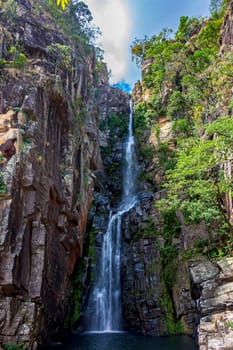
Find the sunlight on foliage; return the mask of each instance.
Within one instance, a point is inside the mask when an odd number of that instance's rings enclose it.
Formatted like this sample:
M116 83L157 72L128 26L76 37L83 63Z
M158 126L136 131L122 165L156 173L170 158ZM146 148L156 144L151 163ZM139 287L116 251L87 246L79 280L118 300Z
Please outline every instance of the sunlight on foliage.
M56 0L57 5L62 7L63 11L68 4L69 4L70 0Z
M205 221L207 224L216 219L220 219L228 220L224 213L223 202L224 194L232 190L233 186L231 177L229 177L224 173L223 169L224 162L232 158L233 148L233 121L232 117L226 116L222 116L205 127L206 133L211 139L200 139L197 137L191 137L182 141L177 152L177 161L174 169L166 172L167 181L164 186L167 188L167 198L158 202L158 205L162 211L168 209L181 210L187 221L196 222Z
M138 62L144 63L142 92L150 95L146 102L140 101L135 107L135 132L138 139L139 148L143 151L147 142L146 137L148 129L152 133L156 124L157 148L150 157L144 156L149 162L157 157L158 163L165 175L160 184L166 189L167 197L160 200L157 204L163 213L169 210L179 210L187 223L204 222L210 226L219 225L227 230L232 231L230 214L227 205L226 198L230 198L233 187L232 175L226 169L232 160L233 148L233 101L232 94L233 72L232 68L233 56L231 52L225 52L219 57L220 42L219 38L225 12L229 1L216 1L212 0L211 5L213 15L209 19L203 18L190 18L186 16L181 17L177 32L173 36L170 30L166 28L157 35L140 40L136 39L131 47L133 58ZM168 141L166 150L164 147L165 143L160 140L160 118L168 119L172 122L173 146Z

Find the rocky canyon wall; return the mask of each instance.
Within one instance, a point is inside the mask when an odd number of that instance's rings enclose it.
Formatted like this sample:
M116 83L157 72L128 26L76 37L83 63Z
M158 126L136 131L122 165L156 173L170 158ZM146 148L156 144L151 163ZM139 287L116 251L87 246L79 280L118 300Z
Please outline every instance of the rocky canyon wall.
M128 328L145 334L176 334L183 333L195 336L201 350L228 349L233 347L232 339L233 299L232 290L233 274L232 265L233 259L230 254L224 257L219 256L218 245L214 231L214 227L211 228L202 221L189 224L179 210L166 216L161 215L156 205L157 201L166 197L166 190L162 187L166 177L164 166L169 166L179 137L185 137L183 133L177 135L174 125L174 120L181 119L193 112L188 109L182 111L179 106L182 102L177 101L177 105L172 105L173 110L178 111L176 116L166 113L170 97L174 89L176 94L183 94L187 92L183 86L178 72L175 79L169 78L160 84L166 85L161 96L159 90L153 90L153 82L148 80L152 77L157 62L151 58L145 58L142 62L142 80L136 84L133 95L135 108L142 124L145 119L141 117L146 114L151 123L138 135L140 164L144 170L141 179L142 200L140 205L132 211L126 219L125 225L131 228L124 232L123 258L122 269L123 297L123 312ZM220 30L220 56L232 50L232 12L233 4L231 0ZM216 99L212 112L205 111L205 122L210 122L226 112L226 101ZM192 35L185 45L193 53L193 45L203 24ZM226 86L224 99L229 95L228 78L224 76ZM216 256L206 253L210 248L217 251ZM229 211L228 198L224 204L227 212ZM171 68L168 64L167 68L169 74ZM148 155L143 157L142 152ZM178 67L180 62L177 57ZM170 64L175 64L171 59ZM214 73L216 68L211 68Z
M86 49L81 42L74 41L66 35L45 8L44 3L38 4L28 1L5 1L0 12L0 144L7 146L1 159L0 170L0 215L1 219L0 234L0 344L22 342L27 349L35 349L40 341L45 340L64 323L72 289L70 277L82 254L89 209L92 202L94 185L98 177L104 176L104 169L99 146L107 145L108 135L99 130L99 123L105 121L112 112L123 112L128 110L128 99L126 95L109 86L106 67L101 63L101 70L96 61L93 47L87 44Z

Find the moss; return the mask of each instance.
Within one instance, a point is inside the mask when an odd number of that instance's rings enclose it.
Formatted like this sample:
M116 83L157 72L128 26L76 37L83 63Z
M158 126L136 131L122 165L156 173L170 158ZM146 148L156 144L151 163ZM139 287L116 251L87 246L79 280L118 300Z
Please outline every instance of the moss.
M162 267L163 267L163 278L166 286L169 292L171 292L175 281L175 279L177 268L178 260L177 262L178 254L178 250L176 246L172 245L167 245L163 247L158 246L160 254Z
M160 267L159 267L157 259L153 259L150 265L147 266L146 271L150 274L154 274L158 272L159 272ZM154 290L153 288L153 292L154 294Z
M107 156L112 154L112 148L110 145L104 147L103 146L99 148L101 148L101 152L103 156Z
M25 349L21 343L18 344L14 343L10 344L8 343L4 343L3 345L3 349L6 350L25 350Z
M169 293L171 293L175 278L177 268L178 260L177 262L178 255L178 251L177 247L173 243L173 239L179 237L180 233L180 224L179 220L176 215L175 211L171 210L167 210L169 211L164 212L163 217L164 222L163 223L162 231L162 235L165 240L165 244L163 247L159 246L158 247L160 254L161 262L163 269L163 278L167 289Z
M226 327L230 328L232 332L233 330L233 321L229 320L225 322Z
M115 161L111 161L113 162L109 162L106 166L106 171L109 177L113 180L118 180L119 178L119 173L118 171L120 167L120 163Z
M83 100L81 95L79 95L75 97L73 103L72 101L71 107L73 111L73 118L75 126L76 127L81 128L79 127L83 127L85 121L87 116L87 107L84 101Z
M174 315L174 311L173 307L172 300L168 292L165 287L165 291L164 289L163 294L160 300L160 304L163 308L165 312L164 320L165 326L165 334L174 335L183 333L183 329L182 322L180 321L176 321Z
M74 307L73 312L73 319L74 321L78 320L81 315L81 300L82 294L80 290L80 286L74 286L73 295L73 303Z
M182 323L176 319L174 309L172 298L172 293L175 282L176 275L177 271L178 261L178 250L177 246L173 244L173 239L179 237L180 233L180 224L179 220L176 215L175 211L170 210L165 212L163 218L163 226L161 232L162 235L165 240L165 244L162 246L158 245L158 248L160 256L162 269L162 278L164 282L164 287L163 294L160 301L161 305L164 309L165 313L165 317L164 317L166 332L168 334L175 334L182 333Z
M121 113L122 114L111 113L107 118L100 123L99 127L101 131L108 130L110 131L110 142L113 141L114 137L116 134L121 136L121 137L127 134L128 126L128 120L125 114Z
M92 258L96 257L95 256L95 247L94 249L95 238L96 228L93 226L90 233L89 232L89 237L88 252L88 256Z
M154 222L152 218L148 218L148 221L145 226L140 229L133 238L134 241L136 241L140 239L141 238L148 238L157 237L160 233L159 229L156 227Z
M180 234L180 222L176 214L175 210L168 210L163 213L163 227L162 229L163 237L170 242L174 238L178 238Z
M83 294L83 289L84 291L82 279L84 273L86 269L86 263L84 259L82 259L84 258L80 259L76 267L72 277L72 285L71 306L64 321L64 328L72 328L74 325L78 320L82 314Z
M3 174L4 173L0 172L0 193L6 193L7 188L6 185Z

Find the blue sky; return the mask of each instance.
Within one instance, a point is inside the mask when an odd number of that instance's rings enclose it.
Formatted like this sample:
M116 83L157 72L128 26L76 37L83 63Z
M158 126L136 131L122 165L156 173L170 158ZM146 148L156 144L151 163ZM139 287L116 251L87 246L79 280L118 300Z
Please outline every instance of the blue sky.
M151 36L159 33L163 28L168 27L176 30L178 25L180 16L184 15L193 16L208 16L210 0L85 0L91 11L94 18L93 23L100 27L102 35L98 44L101 45L105 52L105 60L108 64L108 68L112 71L111 83L115 83L119 81L124 80L132 86L140 77L140 72L135 63L131 61L130 46L135 37L140 38L147 36Z

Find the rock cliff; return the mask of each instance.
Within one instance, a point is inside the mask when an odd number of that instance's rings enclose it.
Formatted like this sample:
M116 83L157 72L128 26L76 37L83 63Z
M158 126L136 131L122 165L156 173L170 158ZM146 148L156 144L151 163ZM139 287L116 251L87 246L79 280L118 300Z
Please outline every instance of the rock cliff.
M104 173L103 163L99 146L107 146L108 134L99 130L99 123L105 121L112 112L118 113L128 111L128 97L119 90L111 88L108 83L107 71L103 62L97 62L93 47L69 36L54 19L45 2L41 3L24 0L4 2L0 12L0 144L16 139L13 152L8 151L9 159L1 157L0 172L0 215L1 219L0 236L0 344L22 342L27 349L35 349L41 340L48 340L51 334L64 324L69 305L72 288L71 276L82 255L88 217L88 212L92 202L94 187L99 175Z
M224 96L220 98L219 85L212 90L205 85L207 91L218 94L211 110L207 95L202 95L196 105L191 99L185 100L189 87L184 81L189 74L194 74L194 65L188 73L185 69L182 73L181 62L185 65L182 55L178 57L172 41L170 49L175 51L175 56L164 56L166 62L163 68L165 72L164 80L158 80L162 70L155 73L159 66L159 56L156 50L161 54L163 43L170 41L167 37L161 42L158 36L147 43L151 50L142 62L142 80L135 85L133 95L136 112L136 131L139 147L139 158L143 171L140 178L142 189L150 190L151 196L146 206L142 205L130 213L125 223L131 227L131 234L125 233L122 270L124 315L128 328L147 334L159 334L184 333L196 336L200 350L215 349L227 350L233 347L232 339L233 333L232 321L233 313L232 283L233 279L232 266L232 251L225 252L226 243L220 243L221 235L214 224L210 225L203 220L189 221L182 213L182 200L179 208L174 212L168 211L163 216L157 209L157 201L166 198L166 190L162 188L168 174L168 178L176 165L176 146L182 144L182 139L194 136L188 126L177 130L177 125L181 125L187 119L190 126L193 118L197 117L203 128L198 130L201 138L209 138L205 134L205 123L209 123L223 114L232 115L232 111L227 109L233 82L221 71L219 78L225 81ZM231 57L232 45L232 16L233 2L229 0L229 6L222 21L221 30L217 32L220 45L215 47L218 57L218 64L225 64L226 57ZM202 29L214 19L197 24L199 28L189 38L177 43L181 51L184 42L184 52L195 54L195 50L202 52L201 39ZM227 194L222 199L224 213L231 218L232 213L231 208L232 197ZM200 82L207 71L203 70L196 73ZM208 73L216 74L216 67L209 65ZM199 114L198 110L204 102L206 109ZM196 83L192 81L190 85L193 93ZM181 33L181 25L176 35L176 41ZM144 126L142 132L137 126L137 122ZM159 45L153 47L157 37ZM233 242L230 234L228 242ZM197 38L196 47L192 46ZM154 54L156 59L149 57ZM232 164L229 173L231 174Z

